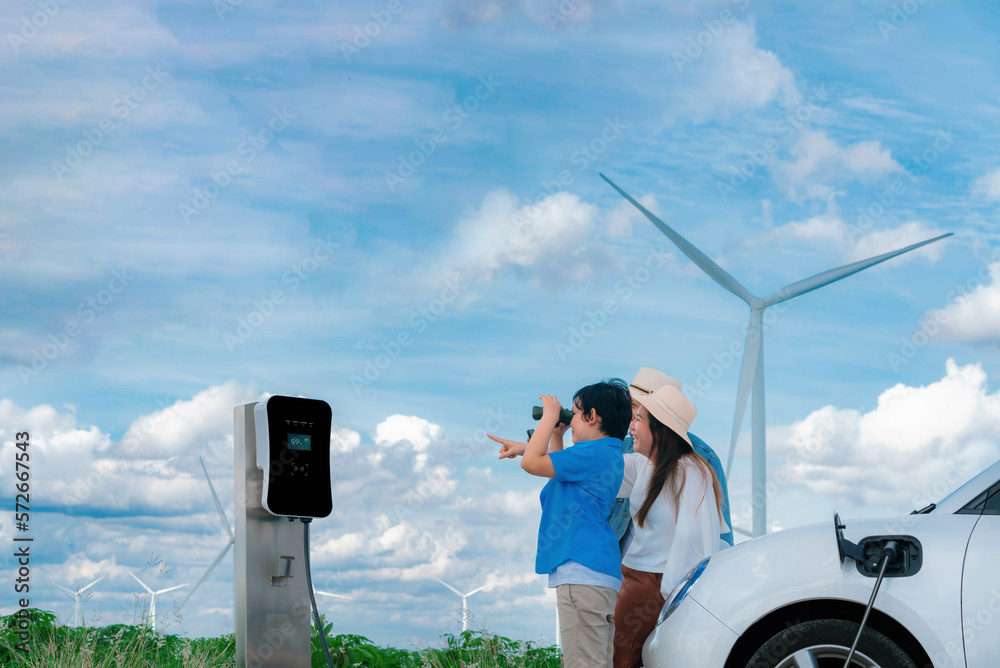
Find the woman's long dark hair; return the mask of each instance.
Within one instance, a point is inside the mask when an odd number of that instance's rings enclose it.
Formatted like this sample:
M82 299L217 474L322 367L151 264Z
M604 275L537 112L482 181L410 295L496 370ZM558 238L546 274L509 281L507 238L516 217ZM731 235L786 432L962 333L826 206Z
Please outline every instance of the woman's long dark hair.
M671 429L646 412L649 428L652 438L650 457L653 463L653 471L650 478L643 503L636 515L636 523L641 528L655 501L668 487L672 494L674 503L675 519L679 510L680 497L685 484L686 472L681 459L688 458L705 473L706 477L710 477L720 521L722 521L721 502L722 495L721 486L712 468L702 457L695 453L692 446Z

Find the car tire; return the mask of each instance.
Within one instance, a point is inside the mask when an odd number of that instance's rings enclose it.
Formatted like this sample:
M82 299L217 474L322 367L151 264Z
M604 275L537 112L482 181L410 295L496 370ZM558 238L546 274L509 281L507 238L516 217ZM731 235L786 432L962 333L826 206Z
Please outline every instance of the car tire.
M826 619L803 622L788 627L765 642L746 664L746 668L842 668L859 629L858 623L841 620ZM916 668L916 664L910 656L888 637L866 626L850 668Z

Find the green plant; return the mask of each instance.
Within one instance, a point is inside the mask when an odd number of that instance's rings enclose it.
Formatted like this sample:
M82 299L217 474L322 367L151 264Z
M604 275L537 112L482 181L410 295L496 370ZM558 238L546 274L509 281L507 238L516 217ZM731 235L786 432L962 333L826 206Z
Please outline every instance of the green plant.
M61 626L53 613L32 609L0 618L0 665L21 668L202 668L235 666L235 635L231 634L222 637L190 639L155 632L147 625L136 626L117 624L94 628ZM459 635L443 634L444 647L410 651L389 647L380 647L367 637L351 634L330 635L333 625L323 620L331 656L337 668L523 668L559 668L561 661L560 649L514 640L485 632L466 631ZM313 668L324 668L326 664L318 633L314 627L311 642Z
M235 637L231 634L222 638L188 639L157 633L147 626L112 625L98 628L59 626L53 613L34 609L0 618L0 666L15 666L22 668L124 668L153 666L171 668L207 668L211 666L235 666Z

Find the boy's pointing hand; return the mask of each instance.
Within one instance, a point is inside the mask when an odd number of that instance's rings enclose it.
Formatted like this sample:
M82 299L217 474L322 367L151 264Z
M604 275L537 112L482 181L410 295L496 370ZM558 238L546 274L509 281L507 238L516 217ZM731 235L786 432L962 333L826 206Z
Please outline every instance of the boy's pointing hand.
M487 436L491 439L501 444L501 446L499 453L499 459L508 458L514 458L523 455L527 444L500 438L487 433Z

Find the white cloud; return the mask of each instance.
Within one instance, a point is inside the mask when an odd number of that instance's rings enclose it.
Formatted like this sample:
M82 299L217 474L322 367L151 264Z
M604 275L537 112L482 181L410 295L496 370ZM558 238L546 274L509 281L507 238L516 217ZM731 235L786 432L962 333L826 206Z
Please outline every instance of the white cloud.
M390 416L376 426L375 444L382 447L396 444L405 441L410 443L419 451L425 451L431 443L443 436L443 429L439 426L416 416L408 416L396 414Z
M994 201L1000 201L1000 169L997 169L978 178L973 185L973 192Z
M9 400L0 400L0 424L11 424L30 433L33 465L48 482L35 493L43 503L97 516L121 514L147 514L167 516L190 511L199 504L206 490L201 471L197 468L196 455L205 455L210 461L215 453L232 458L232 407L260 398L254 387L244 388L231 381L222 385L210 387L189 400L179 400L172 405L140 417L131 424L120 442L115 442L96 425L80 426L74 413L61 413L51 406L42 404L25 411ZM14 433L1 430L5 460L13 461ZM11 490L13 476L8 476L2 488ZM0 462L0 474L7 468Z
M460 281L488 281L507 268L530 272L536 286L548 288L589 279L615 263L607 248L587 240L594 231L595 207L566 192L559 192L548 196L533 204L521 204L518 198L505 190L501 189L487 193L480 208L457 224L449 248L436 256L450 259L447 267L436 263L434 269L423 269L420 273L424 278L458 274Z
M842 146L821 131L805 129L791 149L791 160L777 161L774 171L776 182L786 187L788 194L793 200L810 199L828 199L836 193L834 185L857 179L867 183L904 169L878 141L869 140Z
M862 260L896 250L941 235L941 231L930 228L920 222L910 221L893 228L872 231L862 234L863 230L848 225L841 217L831 199L831 205L826 213L778 226L753 243L757 245L773 239L783 242L800 242L822 248L837 249L845 264ZM897 265L914 260L919 257L931 262L939 261L944 242L936 242L904 254L889 261Z
M895 228L874 231L857 239L846 256L847 261L858 261L889 252L941 235L941 231L926 227L920 222L907 222ZM899 263L921 257L933 262L938 261L945 244L942 240L909 252L892 260L892 262Z
M450 30L457 31L463 30L486 24L498 22L505 20L509 14L519 11L525 3L515 0L481 0L477 2L455 2L446 10L446 14L442 21L442 25Z
M109 558L96 561L92 560L85 553L79 552L69 556L66 562L62 565L60 579L65 580L64 586L70 587L69 582L78 587L86 585L99 577L122 573L122 567L116 563L116 554Z
M211 387L197 394L190 400L178 400L173 405L140 417L129 427L122 439L121 450L125 456L168 457L187 452L196 444L202 449L232 448L232 407L263 399L253 383L245 389L235 381L230 381L225 384Z
M356 449L360 444L361 438L359 433L349 429L340 427L334 426L331 432L331 454L336 455L348 453Z
M444 576L448 571L448 563L469 544L463 532L454 528L445 529L438 533L425 524L419 526L407 520L393 522L387 515L381 514L373 517L356 531L341 534L322 542L316 542L313 547L316 563L363 563L373 571L388 571L404 580Z
M703 122L714 116L730 117L737 110L756 109L775 102L787 108L801 103L802 97L795 84L793 75L773 52L757 47L758 38L753 21L746 23L736 21L723 27L721 32L697 57L678 65L677 59L685 49L679 45L671 68L678 66L685 72L697 73L696 84L687 94L679 95L672 104L677 108L692 114L697 121Z
M844 506L863 506L867 512L893 516L938 500L946 493L998 459L1000 452L1000 392L989 393L986 374L979 363L959 366L949 358L944 378L919 388L898 384L880 394L877 407L869 412L825 406L792 425L768 428L769 456L785 462L771 474L772 480L780 480L791 487L800 487Z
M629 201L623 200L608 214L607 233L612 238L631 236L635 224L648 224L644 215ZM650 193L636 199L647 209L659 217L660 211L656 197Z
M462 510L467 514L473 514L480 518L485 519L499 520L514 517L527 518L540 514L540 506L538 496L531 494L526 494L519 491L509 490L501 492L497 492L471 500Z
M833 244L839 248L845 248L850 242L847 226L836 212L828 212L800 221L795 221L776 227L768 235L779 239L803 241L822 245Z
M509 20L511 16L519 14L537 21L552 31L589 21L599 12L609 9L621 12L624 3L620 0L530 0L451 0L445 10L445 15L441 20L442 26L456 32L494 23L500 23Z
M939 325L938 331L934 334L934 339L942 341L958 341L974 343L995 342L1000 340L1000 261L981 265L979 270L958 292L956 298L943 308L929 311L924 318L925 323L933 322Z
M840 100L840 104L847 108L860 110L874 116L896 119L910 123L927 123L927 118L911 112L904 108L904 104L898 100L863 96L850 98L844 98Z
M30 32L25 29L25 17L33 17L39 8L23 5L22 13L15 10L0 19L0 27L7 43L11 33L21 37L28 33L31 38L23 42L16 40L0 52L0 63L26 57L44 60L72 57L127 58L147 58L161 52L178 48L180 44L171 31L159 22L152 3L104 4L96 10L74 4L60 2L42 27ZM148 10L141 5L148 5Z

